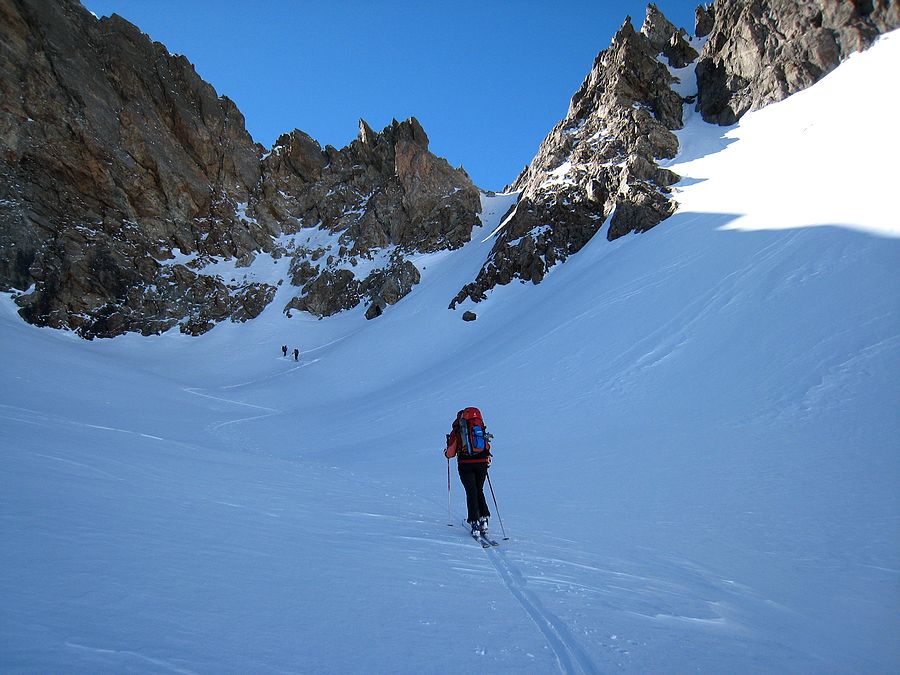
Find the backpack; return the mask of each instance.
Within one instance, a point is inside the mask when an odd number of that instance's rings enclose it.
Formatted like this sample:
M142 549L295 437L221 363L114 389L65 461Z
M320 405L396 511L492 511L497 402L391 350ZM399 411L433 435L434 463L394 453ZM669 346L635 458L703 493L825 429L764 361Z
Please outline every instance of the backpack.
M490 442L492 435L487 432L480 410L475 407L468 407L458 412L457 419L461 443L460 454L471 457L485 452L490 456Z

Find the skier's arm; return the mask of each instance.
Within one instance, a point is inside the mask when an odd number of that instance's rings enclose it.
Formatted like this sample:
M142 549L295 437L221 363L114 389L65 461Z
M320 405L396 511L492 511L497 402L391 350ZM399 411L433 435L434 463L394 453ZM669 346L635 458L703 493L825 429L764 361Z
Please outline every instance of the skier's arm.
M447 445L444 454L448 459L453 457L457 454L458 446L458 434L452 433L447 435Z

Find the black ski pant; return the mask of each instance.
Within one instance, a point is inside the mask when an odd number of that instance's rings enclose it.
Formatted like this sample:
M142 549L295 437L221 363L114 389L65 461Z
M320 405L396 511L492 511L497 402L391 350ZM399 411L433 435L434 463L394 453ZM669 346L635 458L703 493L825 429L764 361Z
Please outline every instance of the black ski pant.
M477 463L458 463L458 470L460 478L466 493L467 509L467 521L471 523L478 520L482 516L487 517L491 515L484 496L483 487L487 476L488 466L486 462Z

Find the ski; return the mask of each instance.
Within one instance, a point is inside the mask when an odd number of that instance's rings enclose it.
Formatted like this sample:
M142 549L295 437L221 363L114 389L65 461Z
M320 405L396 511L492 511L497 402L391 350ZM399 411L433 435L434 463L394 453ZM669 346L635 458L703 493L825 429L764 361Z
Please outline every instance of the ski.
M500 542L490 538L486 535L482 534L479 538L483 541L483 547L492 546L499 546ZM484 542L486 542L488 546L484 546Z
M482 544L482 548L487 548L500 545L499 542L479 532L477 533L471 533L472 538ZM469 524L465 521L461 522L464 527L468 528Z

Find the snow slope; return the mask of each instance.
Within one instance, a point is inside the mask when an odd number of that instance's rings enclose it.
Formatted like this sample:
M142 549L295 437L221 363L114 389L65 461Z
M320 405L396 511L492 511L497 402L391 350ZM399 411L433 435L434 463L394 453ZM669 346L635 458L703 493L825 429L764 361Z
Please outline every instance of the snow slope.
M220 326L201 338L131 336L91 343L19 322L10 299L0 304L0 378L0 669L4 672L730 672L891 672L900 667L900 490L900 235L892 187L900 144L882 112L898 108L893 73L900 62L900 35L894 32L808 90L723 129L689 119L673 169L681 174L679 214L647 233L607 243L602 234L536 286L515 283L495 290L486 303L447 311L449 299L476 273L492 245L488 237L515 197L487 199L483 230L462 250L422 257L422 285L378 319L367 323L358 309L323 321L279 314L288 290L254 323ZM447 465L440 452L454 413L465 405L480 405L496 438L492 482L509 542L484 552L458 526L464 510L458 478L452 476L452 514L447 511ZM301 347L301 361L281 358L281 344ZM476 323L459 320L465 308L478 312Z

